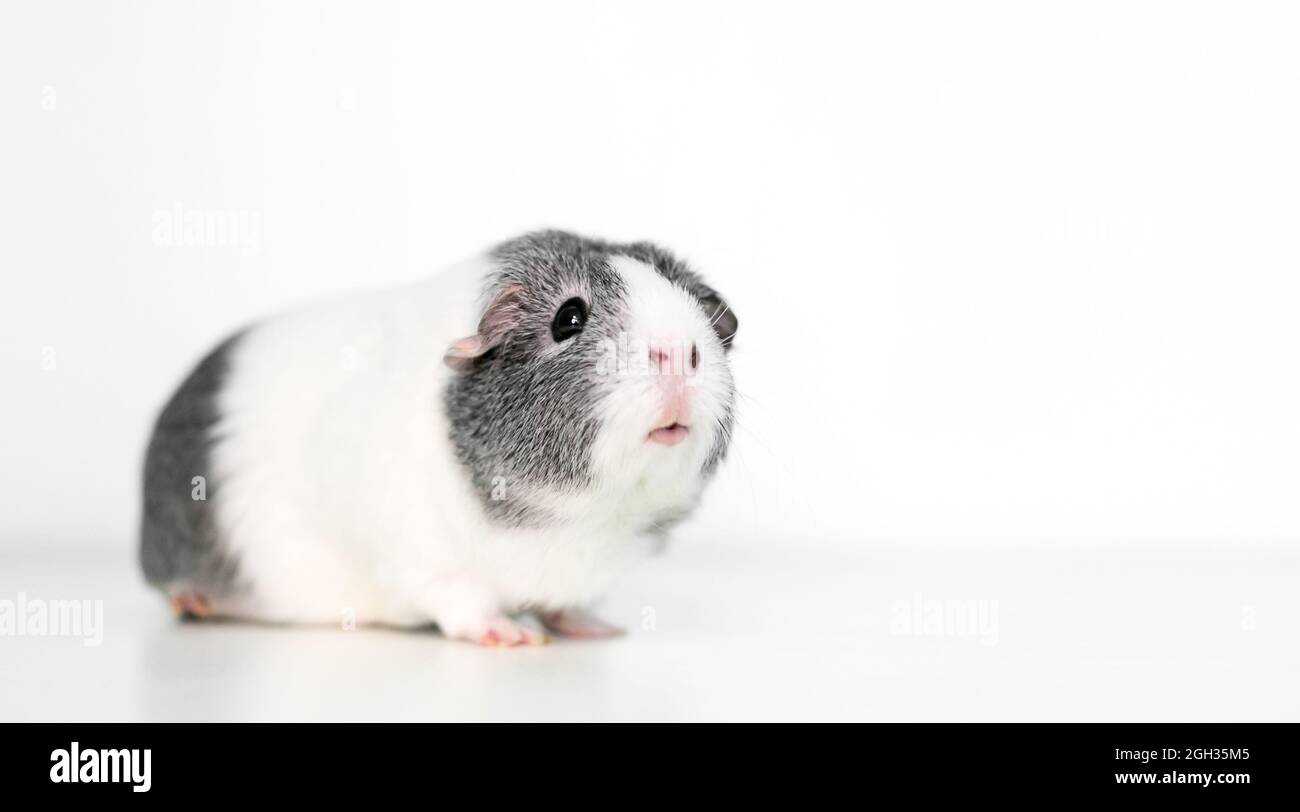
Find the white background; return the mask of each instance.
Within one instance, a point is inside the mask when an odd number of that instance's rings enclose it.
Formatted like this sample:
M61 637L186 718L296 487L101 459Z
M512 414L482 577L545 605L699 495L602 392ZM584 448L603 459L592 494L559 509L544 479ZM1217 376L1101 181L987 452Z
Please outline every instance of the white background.
M885 549L970 557L995 571L1015 552L1102 567L1140 548L1156 562L1205 553L1207 572L1232 568L1237 550L1275 550L1253 573L1293 572L1300 529L1300 379L1300 276L1300 6L1278 2L908 3L553 3L8 2L0 13L0 427L0 553L38 550L71 569L90 548L131 569L141 452L155 411L199 354L242 322L321 295L416 278L529 228L556 226L614 239L653 239L690 259L733 304L742 324L734 360L743 402L734 454L698 517L678 534L682 546L713 544L742 560L749 548L870 555ZM177 207L259 218L257 248L158 245L156 217ZM1273 582L1269 592L1224 597L1225 613L1291 593ZM1178 580L1157 562L1150 589Z
M520 231L549 224L613 238L652 238L691 258L734 303L743 324L736 361L744 404L737 454L703 521L719 532L859 544L875 539L1034 543L1296 539L1300 532L1299 320L1300 9L1280 3L946 4L564 3L54 3L7 4L3 22L2 305L5 450L0 475L4 536L57 544L134 527L138 463L151 415L200 352L244 321L317 295L417 277ZM261 217L261 252L154 244L154 214L177 207ZM58 353L53 374L41 367L46 346Z

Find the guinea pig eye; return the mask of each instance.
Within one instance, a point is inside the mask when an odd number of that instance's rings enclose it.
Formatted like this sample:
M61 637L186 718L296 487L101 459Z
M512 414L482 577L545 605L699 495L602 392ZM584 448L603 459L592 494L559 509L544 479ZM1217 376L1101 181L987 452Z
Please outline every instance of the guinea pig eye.
M562 342L581 332L585 325L587 318L587 311L585 303L579 298L572 298L563 303L557 312L551 326L551 334L556 342Z

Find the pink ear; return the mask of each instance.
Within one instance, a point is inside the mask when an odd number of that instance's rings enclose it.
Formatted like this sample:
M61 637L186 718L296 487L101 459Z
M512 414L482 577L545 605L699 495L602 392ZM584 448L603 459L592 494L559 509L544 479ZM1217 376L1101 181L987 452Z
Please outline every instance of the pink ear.
M444 355L444 362L451 368L459 371L468 367L474 359L486 352L487 348L479 336L475 335L457 340L449 346Z
M477 334L457 340L450 345L444 355L444 362L454 370L463 370L469 367L475 359L502 343L510 331L520 323L522 314L519 300L524 289L519 285L510 285L502 290L494 299L480 320Z

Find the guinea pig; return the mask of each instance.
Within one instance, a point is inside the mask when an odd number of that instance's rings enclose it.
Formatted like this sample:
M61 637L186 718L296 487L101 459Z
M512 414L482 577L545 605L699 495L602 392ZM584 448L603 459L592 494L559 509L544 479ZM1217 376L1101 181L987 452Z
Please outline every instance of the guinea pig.
M500 646L544 643L551 635L600 638L621 633L587 609L626 569L658 548L667 532L693 510L729 448L736 396L728 358L738 319L720 295L683 262L649 242L618 244L547 230L524 235L422 282L316 305L256 323L218 345L185 379L157 418L145 457L140 558L146 580L165 594L178 615L285 622L437 626L447 637Z

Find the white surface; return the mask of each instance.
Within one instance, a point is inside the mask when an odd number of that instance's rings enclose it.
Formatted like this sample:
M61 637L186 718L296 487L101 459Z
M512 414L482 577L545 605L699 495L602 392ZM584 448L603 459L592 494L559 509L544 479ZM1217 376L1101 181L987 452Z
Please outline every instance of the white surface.
M679 546L622 586L603 614L632 628L628 637L613 642L559 643L537 649L487 650L424 633L371 630L304 629L172 622L160 600L141 586L127 562L102 561L92 566L9 561L0 572L0 595L103 596L106 634L94 649L72 639L0 638L0 720L666 720L670 719L1057 720L1300 720L1300 593L1294 588L1300 561L1274 551L1241 549L1232 553L1127 551L1054 557L1011 550L966 554L875 549L858 556L741 547ZM925 600L997 600L996 636L907 636L898 634L896 600L909 605L919 591ZM654 631L641 626L653 609Z

